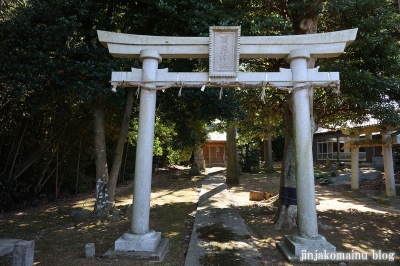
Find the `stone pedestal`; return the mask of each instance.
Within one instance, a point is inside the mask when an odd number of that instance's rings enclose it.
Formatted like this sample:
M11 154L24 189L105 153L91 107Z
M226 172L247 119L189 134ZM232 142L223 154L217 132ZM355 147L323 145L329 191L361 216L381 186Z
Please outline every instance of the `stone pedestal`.
M161 232L155 232L154 230L150 230L149 232L144 234L140 234L124 233L120 238L115 241L115 250L120 251L143 251L154 252L161 240Z
M205 161L203 156L203 152L202 148L197 149L199 150L194 151L194 163L196 163L200 171L204 171L205 169Z
M307 254L312 254L313 256L317 253L322 254L327 254L328 256L333 253L336 253L336 247L327 241L324 236L318 235L317 237L311 238L302 237L297 234L292 235L285 235L285 238L283 242L277 242L277 248L282 252L286 259L290 262L304 262L308 261Z
M394 197L384 198L380 197L376 199L377 203L384 205L391 206L400 206L400 197L396 197L398 196Z

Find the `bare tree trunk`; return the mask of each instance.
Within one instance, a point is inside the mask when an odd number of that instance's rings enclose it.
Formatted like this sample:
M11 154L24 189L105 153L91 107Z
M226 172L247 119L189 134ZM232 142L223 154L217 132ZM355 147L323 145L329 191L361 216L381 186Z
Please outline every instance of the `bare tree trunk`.
M129 88L127 91L127 96L124 114L120 131L115 150L112 168L110 174L109 180L107 186L108 196L107 207L110 211L114 206L114 199L116 186L121 166L124 148L125 143L128 132L134 98L133 88Z
M108 172L108 168L106 154L105 127L105 118L104 109L101 103L95 102L92 107L93 112L94 116L94 142L95 154L96 176L96 200L94 208L95 211L99 211L103 209L106 205L108 197L107 186L107 182L109 178Z
M264 140L264 152L265 166L266 172L271 173L275 172L275 170L273 165L273 161L272 142L272 137L270 137L266 140Z
M234 185L239 184L238 158L236 140L236 127L234 123L232 123L228 126L227 133L227 164L226 179L226 183L229 184Z
M82 142L82 138L81 136L80 141L78 153L77 166L76 178L75 189L75 193L77 196L78 192L79 177L80 171L80 164L81 150Z
M65 130L68 124L64 124L59 130L50 137L47 139L45 139L43 144L38 149L34 151L22 165L18 167L18 171L14 174L12 178L15 180L27 170L40 156L43 153L56 141L58 140L60 134L61 136Z
M285 132L285 144L280 183L280 205L277 210L275 228L277 229L297 227L297 209L296 186L295 164L294 155L294 147L293 126L291 106L292 94L288 94L284 104L283 112Z
M21 137L18 144L17 149L14 153L14 157L13 161L9 175L8 181L9 180L11 180L12 175L14 168L17 156L18 156L22 141L26 131L28 124L28 122L26 122L26 124L21 135Z

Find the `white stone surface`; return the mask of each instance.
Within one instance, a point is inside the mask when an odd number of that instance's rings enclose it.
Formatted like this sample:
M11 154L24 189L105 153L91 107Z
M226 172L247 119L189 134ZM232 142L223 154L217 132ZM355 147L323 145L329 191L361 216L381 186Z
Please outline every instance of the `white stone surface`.
M351 150L351 190L358 190L359 188L359 148L352 147ZM358 140L360 138L359 137L354 135L350 135L350 141L353 142Z
M24 241L17 242L14 247L13 262L13 266L32 266L34 262L35 241L30 241L22 240Z
M308 88L293 91L292 101L293 123L295 163L296 183L298 214L298 227L300 235L308 237L317 237L318 233L317 216L316 212L315 197L314 172L313 166L312 147L310 112L310 97ZM310 57L308 50L296 50L291 53L288 59L293 76L293 88L301 87L305 85L304 81L307 81L307 62Z
M4 256L5 255L13 252L15 244L21 241L24 241L21 239L0 239L0 256Z
M209 61L209 71L211 77L236 77L239 71L239 58L240 27L236 26L215 26L210 28Z
M396 196L396 189L395 184L393 163L392 146L390 145L385 145L387 146L382 146L382 151L384 163L385 179L386 195L387 197L391 197ZM391 132L383 132L385 131L381 132L382 136L382 141L386 144Z
M252 72L240 73L235 77L231 79L216 77L212 77L206 72L168 72L168 69L158 69L157 72L156 86L158 87L167 86L174 83L179 82L189 85L197 85L201 87L204 84L211 82L219 82L224 80L231 82L223 85L225 87L238 87L237 82L251 86L258 85L262 82L271 84L277 86L288 87L292 87L292 73L290 69L281 68L279 72ZM112 72L111 83L113 85L117 85L122 82L126 82L123 86L129 86L129 82L138 84L142 79L142 70L133 68L131 72ZM332 82L339 82L339 72L318 72L318 68L313 69L307 69L308 81L314 84L324 84ZM135 87L138 85L130 85ZM221 88L221 85L216 86Z
M307 49L314 58L336 57L342 53L345 47L355 40L357 29L351 29L342 31L304 35L276 36L242 36L240 39L240 58L285 58L294 50L302 50ZM101 31L97 31L100 42L105 46L114 57L123 58L138 58L142 49L151 49L158 50L160 55L164 58L209 58L209 37L182 37L160 36L138 35Z
M301 256L302 252L305 253L325 253L323 252L330 253L336 253L336 247L326 241L325 237L319 235L314 238L304 238L295 234L293 235L285 235L285 245L292 251L295 256Z
M141 251L154 252L160 242L161 238L161 232L155 232L151 230L144 234L136 234L126 233L115 241L115 245L114 247L115 251Z
M146 90L142 89L140 95L139 125L138 126L138 137L136 151L135 177L133 201L133 209L131 229L134 234L146 234L149 230L150 199L151 193L152 163L153 155L154 131L156 99L156 91ZM141 55L140 59L142 60L142 81L149 87L155 87L154 80L156 80L158 63L162 60L157 51L144 50Z
M94 258L95 256L95 244L93 243L89 243L85 245L85 252L86 258Z

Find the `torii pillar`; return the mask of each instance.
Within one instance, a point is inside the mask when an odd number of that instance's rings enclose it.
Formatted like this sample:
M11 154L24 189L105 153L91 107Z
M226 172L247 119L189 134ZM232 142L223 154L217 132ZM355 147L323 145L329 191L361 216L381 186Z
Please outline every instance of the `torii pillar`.
M382 141L384 144L382 147L382 151L384 164L385 180L385 191L386 197L390 198L396 196L396 188L394 176L393 159L392 148L391 144L388 140L388 139L391 135L393 132L385 130L384 129L381 133L382 137Z
M114 249L121 252L128 251L155 252L161 240L161 232L156 232L153 230L149 229L150 201L152 172L152 164L154 137L155 111L156 105L156 90L141 90L140 95L140 101L138 135L136 154L135 174L133 200L133 214L131 224L131 230L123 234L120 238L115 241ZM158 66L162 59L157 50L146 49L141 51L139 57L142 62L142 83L151 88L155 88L155 84ZM168 244L165 239L164 247Z
M293 96L292 109L293 115L295 166L298 215L298 233L291 235L286 235L284 242L278 242L277 245L281 250L289 261L301 260L302 254L313 253L336 253L336 248L326 240L324 236L318 234L318 228L317 215L315 201L315 193L314 174L312 150L312 143L310 113L310 105L309 88L299 89L307 84L308 77L307 72L307 62L310 58L310 53L306 50L293 50L287 58L289 62L293 77Z

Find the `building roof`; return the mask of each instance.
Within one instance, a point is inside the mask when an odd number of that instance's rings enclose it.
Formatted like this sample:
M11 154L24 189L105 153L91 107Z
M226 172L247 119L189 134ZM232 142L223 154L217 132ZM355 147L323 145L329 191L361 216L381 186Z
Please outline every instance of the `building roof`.
M224 131L223 133L214 131L213 132L209 132L208 135L208 141L226 141L226 134Z

